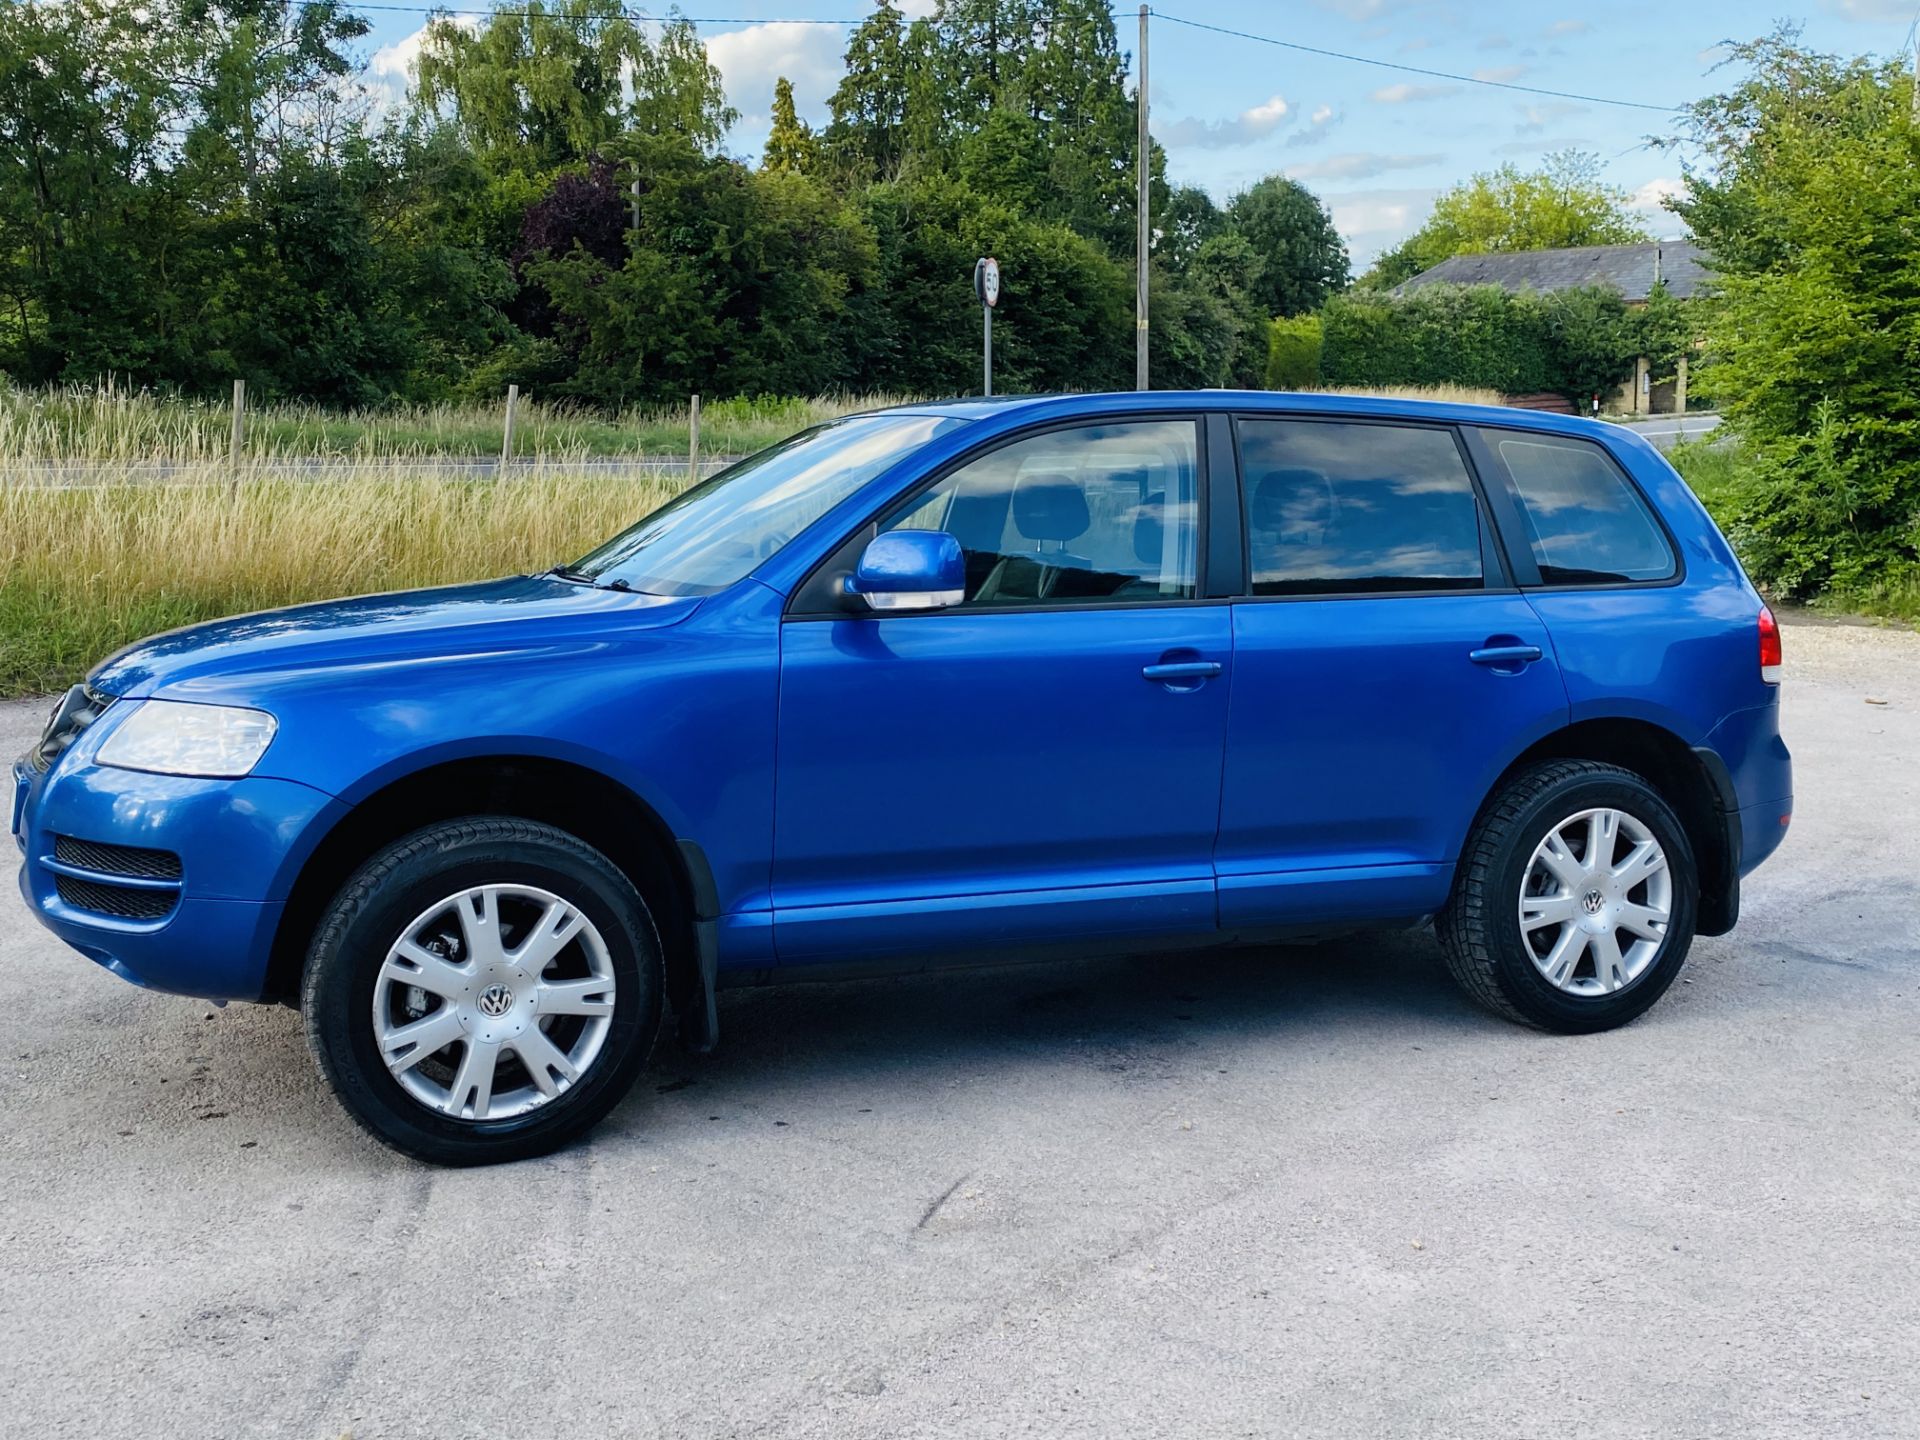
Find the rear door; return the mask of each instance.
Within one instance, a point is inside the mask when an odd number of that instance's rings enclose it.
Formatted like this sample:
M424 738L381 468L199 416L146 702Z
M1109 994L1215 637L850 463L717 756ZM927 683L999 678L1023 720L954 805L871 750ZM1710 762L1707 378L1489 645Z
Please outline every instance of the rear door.
M849 540L823 573L848 568L876 529L942 529L959 539L967 562L966 600L944 611L876 614L811 600L804 587L783 629L774 872L775 942L782 964L842 960L871 954L978 950L1097 935L1181 936L1215 929L1212 865L1232 654L1230 604L1200 600L1201 508L1205 478L1196 417L1089 421L1016 438L974 455Z
M1249 594L1233 606L1235 669L1217 857L1222 925L1232 927L1423 915L1443 904L1459 843L1494 778L1522 747L1567 721L1567 700L1546 627L1509 579L1462 442L1449 425L1245 415L1236 422L1248 546Z

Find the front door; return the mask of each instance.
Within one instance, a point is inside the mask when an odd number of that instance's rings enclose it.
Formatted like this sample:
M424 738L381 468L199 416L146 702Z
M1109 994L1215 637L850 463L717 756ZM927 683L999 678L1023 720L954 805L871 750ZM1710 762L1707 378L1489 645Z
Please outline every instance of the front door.
M1176 937L1215 929L1212 865L1232 651L1230 606L1196 602L1202 468L1192 419L1088 423L1030 434L970 458L866 530L935 528L958 537L968 564L965 601L940 612L792 614L783 627L773 889L776 949L783 965L941 951L981 951L1082 936Z
M1249 417L1238 423L1252 596L1234 607L1235 672L1218 856L1222 924L1228 928L1422 916L1444 903L1459 844L1495 777L1524 746L1567 722L1568 702L1546 628L1525 597L1506 584L1485 512L1452 429L1431 425Z

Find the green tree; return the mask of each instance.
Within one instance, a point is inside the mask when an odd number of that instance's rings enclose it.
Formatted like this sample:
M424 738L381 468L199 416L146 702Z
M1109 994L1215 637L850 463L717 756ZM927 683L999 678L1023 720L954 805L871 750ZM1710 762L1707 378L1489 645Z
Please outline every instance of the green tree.
M764 149L762 163L763 169L806 173L816 170L818 163L818 144L810 127L798 117L790 80L782 76L777 79L771 115L771 129Z
M1912 80L1899 62L1835 57L1808 51L1785 29L1732 52L1747 74L1738 84L1691 107L1686 128L1701 160L1688 169L1689 197L1675 206L1714 258L1716 295L1705 307L1705 342L1712 362L1699 381L1745 446L1753 467L1723 518L1757 578L1792 596L1897 589L1920 579L1920 249L1914 245L1914 217L1920 214L1920 125L1916 125Z
M1252 292L1265 317L1297 315L1318 309L1328 296L1346 288L1350 279L1348 252L1324 205L1298 182L1279 176L1269 176L1232 198L1225 212L1228 226L1249 242L1262 264Z
M1133 295L1130 270L1064 225L1028 220L996 200L981 196L951 176L937 175L874 186L859 198L878 242L879 263L874 285L878 301L863 335L865 373L877 388L924 394L971 392L978 385L980 329L970 281L977 256L995 254L1003 268L1002 297L994 322L996 388L1012 392L1118 387L1131 375Z
M1203 187L1191 185L1172 186L1165 199L1155 210L1158 235L1153 249L1175 273L1184 273L1192 263L1201 244L1226 231L1227 219Z
M528 260L525 275L547 292L578 365L571 377L556 386L561 392L610 406L689 394L808 394L851 385L857 380L842 328L850 297L867 285L874 263L873 237L860 220L815 178L783 171L755 171L738 162L706 156L684 137L635 135L617 144L622 166L609 192L623 195L630 180L639 180L638 215L627 256L617 265L577 244L568 252Z
M916 44L910 47L907 23L901 11L888 0L878 0L874 13L850 32L845 55L845 73L828 104L831 118L823 139L843 169L857 179L889 178L897 173L908 152L909 111L916 87L919 53L930 40L932 30L921 23Z
M715 148L738 114L727 106L720 77L688 21L671 18L654 41L616 0L526 0L523 6L497 10L476 34L443 14L429 21L419 54L414 102L425 114L455 126L469 145L496 168L538 173L585 160L625 133L684 136L706 151Z
M1428 220L1408 240L1379 258L1362 282L1385 289L1457 255L1495 251L1514 251L1632 243L1649 239L1645 224L1629 210L1626 192L1603 182L1597 155L1565 150L1548 156L1540 169L1524 172L1512 164L1475 176L1440 196Z

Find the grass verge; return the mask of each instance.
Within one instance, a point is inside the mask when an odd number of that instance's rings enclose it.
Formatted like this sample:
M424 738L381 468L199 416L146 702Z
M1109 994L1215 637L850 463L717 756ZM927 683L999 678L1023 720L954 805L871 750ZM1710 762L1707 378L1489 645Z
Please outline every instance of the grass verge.
M0 469L0 695L42 694L64 688L110 651L148 634L220 616L335 596L440 584L534 570L575 558L677 492L685 476L610 477L539 467L508 482L445 478L384 465L319 483L272 477L233 485L213 473L182 483L57 488L8 482Z
M100 386L33 390L0 385L0 455L11 461L215 461L229 455L232 411L227 403L170 398ZM431 455L485 457L500 454L505 399L495 405L402 406L375 411L331 411L307 404L265 404L248 408L245 449L255 461L324 457L404 459ZM516 411L516 455L554 458L686 455L689 442L688 407L645 407L610 416L522 397ZM811 424L856 411L900 402L893 396L725 399L702 405L701 450L708 454L747 454Z

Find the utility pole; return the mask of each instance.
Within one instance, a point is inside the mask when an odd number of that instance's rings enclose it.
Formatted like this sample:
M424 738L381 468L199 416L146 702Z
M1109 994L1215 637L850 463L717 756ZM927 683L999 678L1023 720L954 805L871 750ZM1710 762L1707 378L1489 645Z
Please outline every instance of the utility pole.
M1912 99L1912 112L1915 123L1920 126L1920 26L1917 26L1914 33L1914 89Z
M1143 3L1139 9L1139 44L1137 78L1138 136L1137 148L1136 390L1149 390L1148 356L1150 215L1150 158L1148 84L1148 49L1149 7Z

